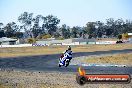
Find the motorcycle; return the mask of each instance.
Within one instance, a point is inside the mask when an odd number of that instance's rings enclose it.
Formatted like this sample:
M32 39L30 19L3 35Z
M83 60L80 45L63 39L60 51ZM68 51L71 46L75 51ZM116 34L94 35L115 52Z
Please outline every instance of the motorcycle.
M59 67L63 66L67 67L68 66L71 59L70 58L66 58L64 61L60 60L64 57L64 54L62 54L59 60Z

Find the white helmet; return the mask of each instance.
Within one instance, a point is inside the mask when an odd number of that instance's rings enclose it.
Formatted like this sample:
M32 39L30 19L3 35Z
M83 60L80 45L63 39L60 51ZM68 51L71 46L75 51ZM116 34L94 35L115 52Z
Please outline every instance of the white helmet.
M68 46L68 50L71 50L71 46Z

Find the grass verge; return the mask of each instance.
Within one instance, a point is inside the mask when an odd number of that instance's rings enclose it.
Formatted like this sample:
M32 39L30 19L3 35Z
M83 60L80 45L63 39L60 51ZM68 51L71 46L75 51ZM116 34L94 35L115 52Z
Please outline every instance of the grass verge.
M26 47L10 48L0 48L0 57L10 57L25 56L39 55L52 54L56 54L61 53L68 48L66 47L68 46L50 46L46 47L48 46L39 47L35 46L37 47ZM103 51L116 50L131 49L132 49L132 44L117 44L115 45L82 45L72 46L73 53L74 52L88 52Z
M126 54L118 54L106 56L92 57L88 57L83 60L83 62L88 63L94 63L101 64L99 63L103 64L101 63L106 64L116 64L125 65L123 64L130 66L132 66L132 62L131 64L132 60L132 53L128 53Z

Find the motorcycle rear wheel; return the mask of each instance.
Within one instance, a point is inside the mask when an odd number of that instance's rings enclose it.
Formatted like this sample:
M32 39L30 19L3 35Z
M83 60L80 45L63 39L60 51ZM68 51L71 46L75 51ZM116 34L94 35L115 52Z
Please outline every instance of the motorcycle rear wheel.
M58 66L61 67L60 63Z
M69 61L65 61L65 66L66 68L69 64Z

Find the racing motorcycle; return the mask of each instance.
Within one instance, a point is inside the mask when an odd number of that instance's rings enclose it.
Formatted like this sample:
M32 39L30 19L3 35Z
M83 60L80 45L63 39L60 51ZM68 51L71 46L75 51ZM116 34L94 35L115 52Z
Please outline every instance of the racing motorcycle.
M62 54L59 60L59 67L63 66L67 67L68 66L71 59L72 58L67 58L63 61L61 60L64 56L64 54Z

